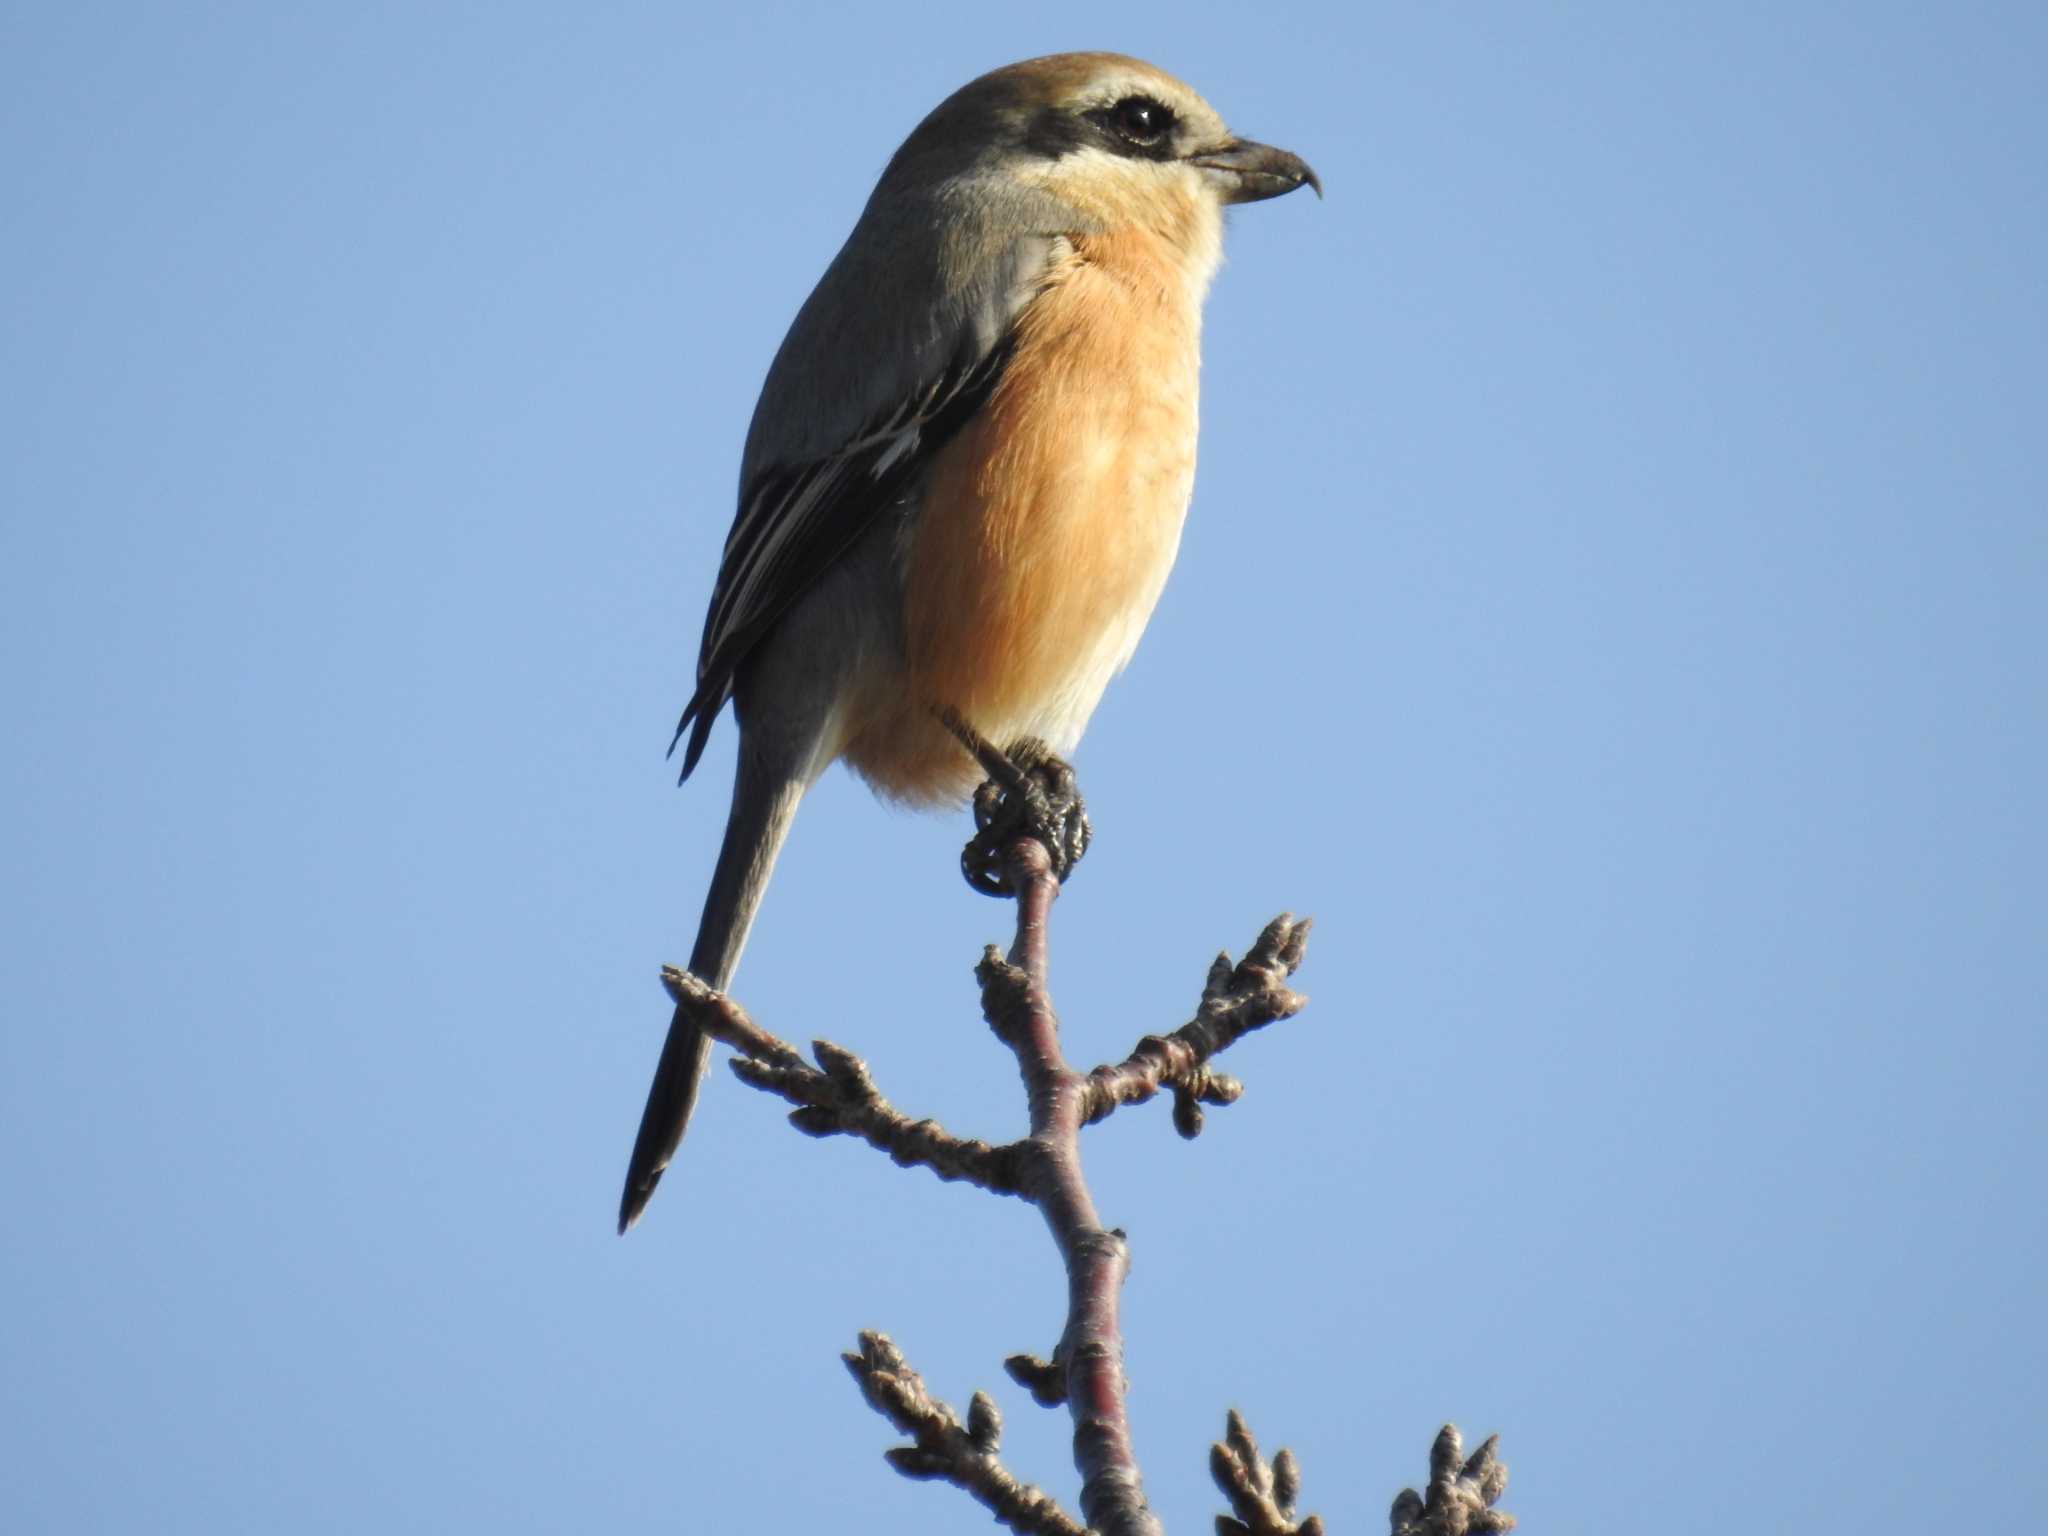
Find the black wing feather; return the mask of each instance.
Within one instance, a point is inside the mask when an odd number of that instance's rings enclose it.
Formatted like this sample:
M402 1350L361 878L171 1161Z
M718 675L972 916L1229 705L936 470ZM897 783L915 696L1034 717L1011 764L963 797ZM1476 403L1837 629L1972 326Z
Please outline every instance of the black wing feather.
M727 540L704 631L695 693L682 713L669 752L689 734L679 781L687 779L700 758L715 720L733 691L737 671L779 618L839 560L882 512L901 498L935 455L983 405L999 380L1012 349L1008 336L983 356L950 369L929 388L869 425L833 455L796 466L769 465L743 488L739 512Z

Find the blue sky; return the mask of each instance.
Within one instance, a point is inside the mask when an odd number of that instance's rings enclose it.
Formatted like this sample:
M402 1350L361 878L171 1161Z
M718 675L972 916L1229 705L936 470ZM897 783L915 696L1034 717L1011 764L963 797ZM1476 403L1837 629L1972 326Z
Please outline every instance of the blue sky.
M1529 1530L1917 1529L1996 1464L2001 1509L2042 1501L2044 1129L2048 247L2043 12L2023 5L1228 7L1140 0L1122 8L344 6L14 7L0 23L0 420L0 868L0 1164L12 1257L0 1272L0 1506L20 1531L879 1530L978 1522L960 1494L900 1481L836 1356L864 1326L892 1332L942 1396L997 1393L1013 1466L1072 1502L1065 1427L1002 1380L1003 1355L1052 1344L1062 1299L1051 1248L1033 1214L795 1134L719 1071L679 1166L630 1240L611 1235L618 1182L666 1014L655 970L684 956L723 816L731 725L684 791L661 755L687 687L748 413L772 349L901 135L953 86L1011 58L1076 46L1137 52L1190 79L1240 130L1307 155L1330 193L1240 210L1208 313L1202 470L1180 564L1146 640L1077 756L1100 838L1057 912L1054 986L1081 1063L1185 1018L1209 958L1285 907L1316 915L1306 1015L1233 1053L1249 1093L1186 1146L1156 1105L1089 1134L1098 1201L1135 1249L1126 1303L1135 1426L1154 1501L1175 1530L1207 1528L1206 1448L1231 1404L1305 1463L1305 1501L1339 1530L1375 1530L1443 1419L1502 1436ZM992 1137L1022 1124L1011 1068L978 1021L969 967L1007 916L956 879L961 818L909 818L835 773L807 804L737 987L766 1025L861 1050L901 1106Z

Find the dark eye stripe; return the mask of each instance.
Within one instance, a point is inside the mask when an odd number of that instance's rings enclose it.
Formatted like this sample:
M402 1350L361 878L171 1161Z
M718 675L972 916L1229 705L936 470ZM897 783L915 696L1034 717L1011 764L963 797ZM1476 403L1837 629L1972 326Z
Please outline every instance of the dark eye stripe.
M1096 141L1115 152L1126 156L1164 160L1174 158L1172 139L1178 120L1172 109L1155 98L1131 94L1108 106L1095 109L1084 114L1085 120L1094 128Z
M1165 161L1179 158L1174 139L1181 122L1173 109L1155 98L1134 93L1104 105L1078 111L1070 107L1047 107L1031 117L1022 137L1023 146L1034 153L1055 159L1088 146L1126 157Z

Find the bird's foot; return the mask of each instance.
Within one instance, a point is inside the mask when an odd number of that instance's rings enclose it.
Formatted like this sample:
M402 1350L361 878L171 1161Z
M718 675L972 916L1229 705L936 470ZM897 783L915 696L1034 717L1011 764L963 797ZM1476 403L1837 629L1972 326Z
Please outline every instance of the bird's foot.
M1073 769L1040 741L1026 739L1001 751L950 710L941 718L981 764L990 777L976 790L971 803L977 831L962 851L962 871L969 885L984 894L1000 897L1012 895L1004 875L1008 845L1018 837L1032 837L1046 848L1055 877L1064 882L1092 841L1092 829Z

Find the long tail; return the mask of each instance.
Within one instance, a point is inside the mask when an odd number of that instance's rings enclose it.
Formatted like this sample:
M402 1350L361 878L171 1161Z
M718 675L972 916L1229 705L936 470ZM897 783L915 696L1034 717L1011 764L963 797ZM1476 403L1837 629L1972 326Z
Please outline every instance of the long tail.
M691 956L690 970L718 991L728 987L775 862L810 777L802 770L791 772L769 755L749 751L743 739L725 836ZM683 1139L709 1059L711 1040L677 1008L664 1043L629 1164L619 1213L619 1231L622 1235L637 1222Z

